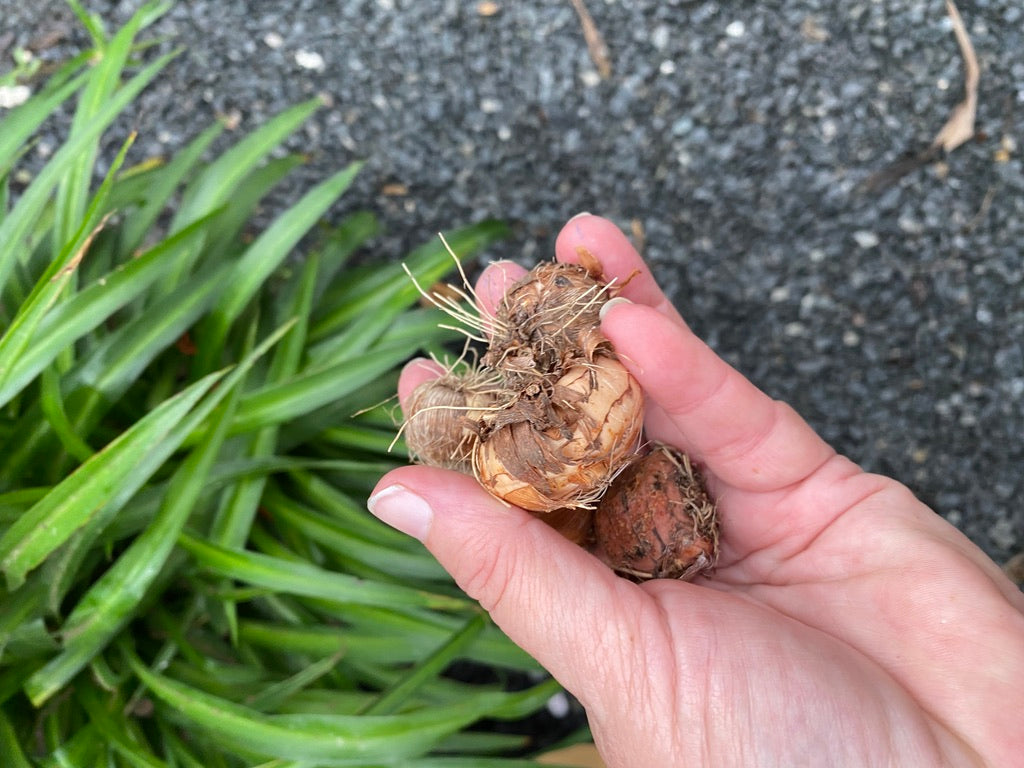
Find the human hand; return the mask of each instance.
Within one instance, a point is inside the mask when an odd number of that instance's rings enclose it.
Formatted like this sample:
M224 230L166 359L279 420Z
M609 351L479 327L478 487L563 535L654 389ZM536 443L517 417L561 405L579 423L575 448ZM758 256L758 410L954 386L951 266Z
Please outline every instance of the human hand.
M727 766L1020 765L1024 751L1024 597L996 565L965 537L893 480L864 472L828 447L790 407L767 397L692 334L619 229L604 219L585 215L569 221L555 244L559 261L577 261L576 246L584 246L600 260L607 276L622 279L639 270L621 293L632 302L609 305L601 329L647 394L646 436L680 447L702 465L719 507L722 547L716 571L691 583L657 580L638 585L625 580L532 515L493 499L469 476L423 466L402 467L383 477L370 500L375 515L423 541L463 589L483 606L510 638L534 656L585 706L598 748L610 768L692 765ZM476 289L491 307L523 270L501 262L484 272ZM438 370L419 360L402 372L400 399Z

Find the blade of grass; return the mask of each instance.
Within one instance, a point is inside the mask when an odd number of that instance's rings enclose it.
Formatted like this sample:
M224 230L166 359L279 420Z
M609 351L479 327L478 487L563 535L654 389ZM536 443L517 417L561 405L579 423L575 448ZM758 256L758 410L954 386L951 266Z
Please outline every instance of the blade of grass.
M129 479L122 483L116 494L86 523L51 561L50 588L50 604L56 612L71 588L73 579L94 543L124 506L178 448L184 438L200 423L206 421L223 396L233 389L254 363L291 328L292 323L287 323L265 340L228 375L215 391L172 427L163 439L151 445ZM173 478L167 489L173 497L181 492L171 488L174 484ZM160 497L160 504L167 505L167 494ZM156 520L160 519L159 511Z
M354 318L376 311L376 306L383 301L407 306L414 304L419 294L399 263L385 267L368 270L358 279L350 279L324 297L323 310L315 319L311 331L311 340L319 341L337 332ZM456 265L439 240L435 239L415 249L404 262L424 287L428 287L452 270ZM446 236L453 251L462 258L507 235L507 226L497 221L487 221L455 230Z
M267 377L268 381L281 381L293 376L298 368L305 343L309 315L320 262L319 256L314 254L307 259L293 288L293 293L286 313L296 321L293 331L276 350ZM230 491L213 522L210 537L215 543L229 547L243 547L259 507L267 479L265 475L253 475L239 480ZM258 431L249 440L245 453L252 458L262 458L274 454L278 440L277 426L269 426ZM233 644L237 640L237 620L234 602L225 599L223 606Z
M346 217L330 231L322 250L321 258L323 266L318 277L318 282L314 296L318 302L331 282L351 255L369 239L380 233L381 227L378 219L372 212L360 211Z
M427 709L401 715L366 717L339 715L264 715L251 709L205 693L148 670L138 659L129 656L129 662L134 672L158 698L195 726L215 735L222 743L267 757L328 762L333 765L367 765L379 760L389 763L400 757L420 754L445 735L456 731L503 703L507 697L502 694L485 694L472 697L443 709Z
M403 580L447 580L446 573L432 556L424 550L405 551L393 548L355 534L337 521L314 511L283 494L276 486L271 486L264 497L263 505L273 518L275 525L293 528L304 538L318 543L326 549L368 565L383 568L388 574Z
M313 256L305 262L288 314L296 320L292 333L276 350L268 376L270 382L288 380L297 370L305 342L309 316L319 264L319 257ZM240 480L232 489L229 499L219 511L210 532L210 539L215 543L228 547L241 547L244 543L264 490L266 475L254 475ZM259 430L251 439L245 455L255 459L268 457L274 453L277 441L277 430L274 425Z
M236 433L246 432L269 425L282 423L311 412L363 387L410 356L408 348L404 346L373 350L356 359L339 363L323 369L305 371L285 382L269 385L245 396L232 431Z
M206 377L167 401L131 427L54 488L0 536L0 568L6 577L9 590L22 585L27 573L38 565L118 493L122 485L131 478L148 453L147 448L159 443L212 386L223 376L223 371Z
M174 343L207 307L222 284L228 266L223 264L220 268L200 272L171 294L161 297L151 309L149 316L137 318L108 336L64 378L65 406L73 427L83 439L89 436L101 416L130 387L157 356L168 346ZM18 424L21 441L1 455L0 477L23 477L27 467L50 466L51 453L46 440L49 435L48 424L30 410Z
M210 315L197 332L199 351L195 360L195 370L204 372L215 367L230 326L240 315L264 282L316 222L350 185L362 163L353 163L309 191L255 240L236 263L232 277Z
M291 677L264 688L258 693L247 698L244 704L255 710L263 712L279 709L283 702L329 673L335 668L344 655L344 651L339 651L331 655L320 659L305 667Z
M396 426L386 430L364 425L350 420L350 422L333 425L325 430L322 435L324 440L334 445L355 449L367 453L375 453L385 455L394 455Z
M116 398L128 388L157 356L181 337L208 308L222 288L230 269L229 265L214 265L197 273L171 293L163 296L148 308L147 312L105 339L69 378L72 385L89 387L109 399Z
M95 453L91 446L75 431L66 414L60 388L60 375L54 366L49 366L43 370L40 380L40 403L43 415L64 448L79 463L85 463Z
M23 741L19 737L3 709L0 707L0 752L4 757L5 768L34 768L22 748Z
M107 37L102 20L98 14L91 13L81 6L79 0L66 0L72 11L89 34L94 46L101 52L107 43Z
M8 642L20 626L42 616L44 607L43 600L45 593L45 586L40 580L35 579L21 589L5 595L0 603L0 660L2 660L4 651Z
M70 680L88 661L94 657L127 622L165 562L199 495L209 471L223 443L230 418L237 404L237 386L255 358L232 372L210 396L214 403L233 392L215 420L208 436L179 467L172 478L164 504L151 524L100 578L93 583L62 626L63 651L29 679L25 686L26 695L38 707Z
M125 252L132 252L136 250L150 231L175 191L212 143L223 131L224 126L221 121L210 126L194 139L163 168L151 176L147 183L145 203L137 209L126 219L122 233L122 247ZM211 208L184 227L179 228L179 232L191 229L198 222L207 220L217 208Z
M102 133L125 108L156 76L167 63L177 54L173 52L159 58L143 69L115 93L105 104L86 128L62 145L22 194L14 208L0 224L0 289L5 285L27 234L37 221L54 188L89 143Z
M278 456L270 456L259 459L247 458L222 458L211 471L204 490L203 500L243 478L258 475L269 475L303 469L318 469L332 465L329 461ZM155 513L167 491L167 482L149 484L134 497L131 506L121 511L104 532L105 538L112 542L134 535L145 526ZM0 523L10 518L3 513L3 505L8 494L0 494ZM18 516L12 512L10 516Z
M322 104L321 99L315 98L294 106L280 113L220 156L203 171L190 186L172 224L172 231L188 223L227 202L236 186L280 143L312 115Z
M245 177L224 207L215 231L215 235L208 239L206 249L208 253L230 252L238 249L241 239L239 235L250 219L260 200L292 170L307 159L301 155L291 154L281 158L273 158L261 166L254 169Z
M467 646L476 638L487 623L486 615L482 613L473 617L432 654L418 663L392 687L383 693L369 706L364 709L360 714L369 716L391 714L406 704L412 694L416 691L427 681L439 675L449 664L462 655Z
M524 734L507 734L472 731L461 731L446 738L437 745L436 752L448 755L470 754L478 758L482 758L487 755L496 755L525 752L531 744L532 738ZM500 757L495 759L504 761L509 759ZM531 768L540 768L535 763Z
M416 663L434 650L447 639L458 625L457 619L444 626L417 616L390 612L390 620L382 620L378 611L373 620L347 628L318 625L307 626L278 624L264 621L242 620L239 624L239 637L242 642L277 651L323 656L331 654L341 646L346 650L346 659L366 663L391 665L405 663ZM519 670L537 671L539 667L533 660L496 629L488 628L465 652L465 658L484 664ZM352 606L345 606L344 616L348 616Z
M318 98L302 103L283 111L221 155L204 169L186 188L182 201L170 225L170 231L174 232L228 202L240 183L247 177L254 167L288 136L307 120L323 102ZM177 267L176 271L161 283L163 291L170 290L191 267L191 259ZM191 256L199 256L198 248Z
M256 586L268 587L282 593L321 598L339 604L357 604L386 605L392 608L415 606L449 610L463 610L471 604L464 598L443 595L397 585L365 581L345 574L326 570L306 562L293 562L252 552L230 549L205 542L184 534L179 539L181 546L196 560L197 564L209 572Z
M42 318L64 290L99 230L103 227L109 214L104 215L104 207L114 178L134 140L133 134L122 146L110 170L93 199L88 211L78 225L77 231L62 247L51 265L43 274L15 316L14 320L0 339L0 389L5 385L15 364L24 351Z
M81 93L67 140L71 142L80 132L88 132L92 122L101 112L105 103L111 99L118 87L135 38L141 28L143 21L159 9L164 12L171 6L165 2L151 2L144 5L118 31L109 42L103 42L101 37L96 42L100 55L87 84ZM54 252L55 258L64 244L73 235L83 217L99 144L97 133L83 147L60 181L55 203Z
M117 697L112 702L103 700L110 698L100 694L92 685L77 686L74 692L75 701L79 704L87 715L89 724L102 736L107 746L137 768L167 768L167 764L153 755L137 727L132 727L133 720L124 717L118 710L122 704Z
M10 111L7 116L0 124L0 177L6 177L18 156L18 150L29 138L33 136L45 120L89 79L91 73L85 72L70 79L57 88L50 88ZM84 61L84 57L77 57L63 68L70 71L80 69Z
M296 470L289 473L290 482L287 487L287 494L326 514L352 533L390 547L395 548L410 545L410 537L397 531L371 515L367 514L365 504L356 501L326 480L321 474L305 470Z
M13 367L6 385L0 388L0 405L7 402L42 371L64 349L90 332L118 311L139 297L161 277L171 270L178 256L202 237L202 231L211 218L211 214L154 246L141 256L132 259L95 283L83 289L70 299L58 305L43 317L33 334L31 342Z

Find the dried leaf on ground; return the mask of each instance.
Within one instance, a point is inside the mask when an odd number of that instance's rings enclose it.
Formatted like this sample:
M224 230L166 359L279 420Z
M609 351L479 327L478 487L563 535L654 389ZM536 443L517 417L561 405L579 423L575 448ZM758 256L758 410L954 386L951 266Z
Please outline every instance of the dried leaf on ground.
M932 146L941 147L947 154L974 136L978 85L980 77L980 72L973 46L955 4L950 0L946 0L946 7L964 61L965 81L965 97L954 109L949 119L933 140Z
M963 100L954 107L952 114L927 148L918 152L909 153L869 177L860 187L863 192L878 192L889 187L904 176L951 152L974 136L980 71L974 49L959 13L952 0L946 0L946 9L951 21L964 63L965 81Z

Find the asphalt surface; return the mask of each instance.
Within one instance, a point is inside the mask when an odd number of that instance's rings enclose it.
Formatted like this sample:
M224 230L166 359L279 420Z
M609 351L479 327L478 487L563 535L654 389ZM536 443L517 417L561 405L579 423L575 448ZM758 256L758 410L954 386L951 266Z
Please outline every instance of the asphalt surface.
M608 216L638 236L652 268L696 332L765 391L792 404L836 447L866 468L897 477L1000 562L1024 548L1024 173L1020 156L1024 110L1024 11L1018 0L961 3L981 70L975 139L880 190L863 190L871 174L928 145L963 95L964 62L940 0L757 2L585 0L608 49L609 77L602 77L570 1L373 0L365 2L196 2L180 2L148 32L187 48L109 139L112 150L128 126L140 130L134 158L171 152L221 114L234 116L243 132L288 105L320 93L330 102L288 148L308 151L312 159L267 204L268 215L353 158L368 161L356 185L333 215L368 206L383 217L388 233L374 243L374 256L392 261L440 229L492 216L512 222L515 235L487 258L547 259L560 224L581 209ZM6 70L14 44L28 45L42 58L60 58L86 41L63 2L0 2L0 50ZM89 3L114 26L139 3ZM59 139L59 124L41 141L42 151Z

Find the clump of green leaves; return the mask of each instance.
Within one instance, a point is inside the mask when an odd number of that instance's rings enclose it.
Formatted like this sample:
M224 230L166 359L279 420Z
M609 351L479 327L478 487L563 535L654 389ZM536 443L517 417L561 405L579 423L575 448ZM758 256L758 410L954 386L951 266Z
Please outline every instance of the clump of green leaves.
M403 458L388 453L394 428L386 401L395 390L397 365L420 350L437 351L449 340L433 310L411 308L418 296L396 261L353 269L346 260L378 230L374 216L360 211L329 227L319 223L359 171L353 164L319 183L255 237L246 229L256 204L303 158L271 155L319 106L316 102L297 104L206 161L224 126L212 125L171 160L130 165L127 141L100 185L92 183L103 132L159 74L172 54L143 63L137 34L168 7L151 1L114 35L72 2L93 37L93 49L63 65L38 92L0 121L0 750L5 766L336 766L513 766L527 763L496 756L524 746L520 738L466 729L481 718L520 718L540 707L557 688L550 680L514 693L492 684L465 684L440 674L456 659L496 669L536 671L535 663L508 641L452 583L421 546L368 516L363 498L376 478ZM59 106L78 97L67 139L30 180L15 172L35 133ZM452 265L440 242L430 242L404 259L422 284L440 279ZM486 222L448 233L448 243L462 256L504 234L500 224ZM313 243L300 260L288 258L301 243Z

